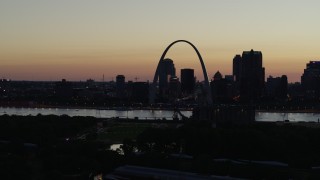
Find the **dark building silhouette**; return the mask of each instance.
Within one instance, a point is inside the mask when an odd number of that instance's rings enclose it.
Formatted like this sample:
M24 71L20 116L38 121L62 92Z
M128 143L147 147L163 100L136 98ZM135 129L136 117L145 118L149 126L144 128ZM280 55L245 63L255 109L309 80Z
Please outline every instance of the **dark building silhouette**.
M124 98L125 96L125 85L126 87L125 80L125 76L123 75L117 75L116 78L116 96L119 98Z
M241 59L242 61L241 55L236 55L233 60L233 75L235 79L236 82L240 81L240 77L241 65Z
M95 80L91 79L87 79L86 82L86 86L89 88L96 88L97 87L96 84Z
M195 82L194 74L194 70L192 69L181 69L181 89L182 93L186 94L190 94L194 92Z
M218 70L213 77L213 79L210 84L211 85L212 95L214 101L219 100L222 98L226 97L226 92L227 84L225 80L226 79L223 79L222 75Z
M11 86L11 81L6 79L0 79L0 98L5 97L7 97L8 96L11 89L10 84Z
M289 83L288 86L288 93L290 97L290 99L294 100L303 98L304 96L304 91L300 82L296 82L294 83Z
M265 82L265 70L263 66L262 65L262 53L259 51L250 50L252 51L243 51L242 56L241 60L238 54L234 59L234 74L239 83L240 96L240 100L244 102L253 102L259 99L262 95L264 90ZM239 78L237 78L237 73L239 74ZM240 65L237 64L239 63Z
M232 99L235 93L234 89L234 80L232 75L226 75L224 79L222 75L218 70L213 77L213 78L210 84L211 88L212 96L214 102L219 102L223 101L224 102Z
M178 77L174 76L173 75L170 79L169 84L169 99L174 100L180 97L181 93L181 84Z
M286 99L288 96L288 79L286 75L282 75L281 77L280 86L278 90L278 93L277 94L279 98L281 98Z
M304 72L302 76L301 77L301 84L304 90L307 97L310 97L314 98L319 97L320 85L320 61L311 61L306 65L306 69L304 69Z
M73 92L73 88L71 83L66 81L66 79L62 79L61 82L57 82L56 85L55 89L54 90L56 97L64 99L67 99L72 98Z
M165 59L162 61L160 61L159 68L159 87L161 95L166 93L167 89L168 89L170 77L176 76L176 72L174 64L172 60L170 59Z
M149 90L149 83L147 82L135 82L130 86L132 86L132 90L131 97L135 102L144 103L148 102Z
M287 76L285 75L280 76L282 77L274 77L270 76L267 78L266 87L266 95L270 97L281 99L285 99L287 98L288 90L288 83Z
M227 84L226 85L226 96L227 100L231 100L237 95L236 86L235 77L232 75L225 75L225 80Z
M229 81L234 82L235 80L234 76L232 75L225 75L225 79Z

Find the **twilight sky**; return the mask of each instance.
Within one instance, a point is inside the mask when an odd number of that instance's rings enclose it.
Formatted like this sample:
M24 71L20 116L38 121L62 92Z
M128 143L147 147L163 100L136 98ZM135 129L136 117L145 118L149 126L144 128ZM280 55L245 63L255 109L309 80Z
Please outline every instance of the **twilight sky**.
M290 82L299 81L305 65L308 61L320 59L320 10L320 1L316 0L183 0L89 0L0 0L0 78L9 78L15 80L59 80L63 78L70 80L84 80L91 78L100 81L104 73L106 81L110 80L118 74L124 74L127 80L132 80L136 77L143 81L153 79L153 75L160 57L165 48L172 42L179 39L185 39L191 41L199 50L205 62L209 78L218 70L224 75L232 73L232 60L235 55L251 49L262 51L263 55L263 63L266 70L266 75L278 76L286 73ZM200 67L196 54L191 47L185 44L177 44L169 52L167 57L173 59L179 76L181 68L195 68L197 79L203 79Z

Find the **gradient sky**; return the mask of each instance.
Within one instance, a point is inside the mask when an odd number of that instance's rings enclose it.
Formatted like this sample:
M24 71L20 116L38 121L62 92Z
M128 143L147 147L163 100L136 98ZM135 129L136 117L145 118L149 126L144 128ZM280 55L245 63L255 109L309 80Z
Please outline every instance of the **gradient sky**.
M188 0L94 0L0 0L0 78L9 78L15 80L59 80L63 78L70 80L84 80L91 78L100 81L104 73L106 81L110 80L118 74L124 74L127 80L133 80L137 77L141 80L151 80L160 57L167 45L176 40L181 39L189 40L197 46L205 62L210 79L218 69L223 75L232 74L232 60L235 54L240 54L245 50L252 49L262 51L263 55L263 63L266 70L266 76L272 75L277 76L287 74L290 82L299 81L307 61L320 59L320 10L320 1L316 0ZM176 44L166 56L173 59L177 69L186 68L195 68L198 79L203 79L199 63L196 55L192 48L185 44Z

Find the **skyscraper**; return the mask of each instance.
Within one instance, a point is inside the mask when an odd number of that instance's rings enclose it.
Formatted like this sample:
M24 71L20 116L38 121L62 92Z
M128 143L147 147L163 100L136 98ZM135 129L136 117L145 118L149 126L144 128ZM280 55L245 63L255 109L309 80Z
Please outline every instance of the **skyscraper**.
M194 91L195 82L194 75L194 70L192 69L181 69L181 89L183 93L188 94L193 93Z
M301 77L301 84L307 95L311 96L315 96L315 94L318 98L320 91L320 61L311 61L306 65L306 69L304 69L304 72L302 76Z
M159 88L161 93L162 93L169 87L169 83L170 77L176 76L176 72L174 64L172 60L170 59L164 59L164 60L160 62L159 67Z
M282 77L274 77L270 76L267 78L266 87L266 95L270 97L272 97L280 99L286 99L287 97L288 89L288 85L287 76L285 75L280 76Z
M173 76L170 78L169 87L169 99L174 100L180 96L181 92L181 84L179 80L180 79L175 76Z
M235 79L235 80L237 83L240 79L241 63L241 59L242 61L241 55L236 55L233 60L233 75Z
M125 76L123 75L117 75L116 78L116 94L118 98L123 98L125 95Z
M262 68L262 53L259 51L250 50L252 51L244 51L242 54L242 59L240 61L240 71L239 75L240 87L240 97L242 101L249 102L253 102L259 99L261 96L264 90L265 80L265 70L263 66ZM238 60L239 57L236 56Z
M227 85L225 80L222 76L222 75L218 70L214 75L210 85L211 85L212 96L213 100L217 101L218 100L221 98L224 98L226 94L226 85Z

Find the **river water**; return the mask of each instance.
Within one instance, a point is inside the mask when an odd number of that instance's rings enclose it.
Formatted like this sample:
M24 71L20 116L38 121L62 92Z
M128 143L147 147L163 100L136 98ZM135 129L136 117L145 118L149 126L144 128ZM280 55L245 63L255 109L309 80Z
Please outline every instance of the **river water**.
M57 115L80 116L91 116L99 118L110 118L114 117L125 118L133 118L137 117L140 119L148 119L150 120L166 118L167 119L172 119L173 113L173 111L167 110L110 110L88 109L78 109L56 108L18 108L4 107L0 107L0 115L5 115L3 114L12 115L20 115L25 116L30 115L35 116L39 114L44 115ZM181 111L185 116L190 117L193 113L190 111Z
M0 107L0 116L5 114L10 115L20 115L25 116L30 115L35 116L39 114L44 115L57 115L80 116L91 116L99 118L110 118L114 117L127 118L133 118L137 117L140 119L147 119L152 120L165 118L169 120L172 119L173 111L167 110L109 110L87 109L79 109L57 108L20 108L4 107ZM267 121L271 122L288 120L291 122L307 121L308 122L317 122L320 117L320 113L290 113L268 112L256 112L255 117L256 121ZM193 113L190 111L181 111L185 116L190 117Z

